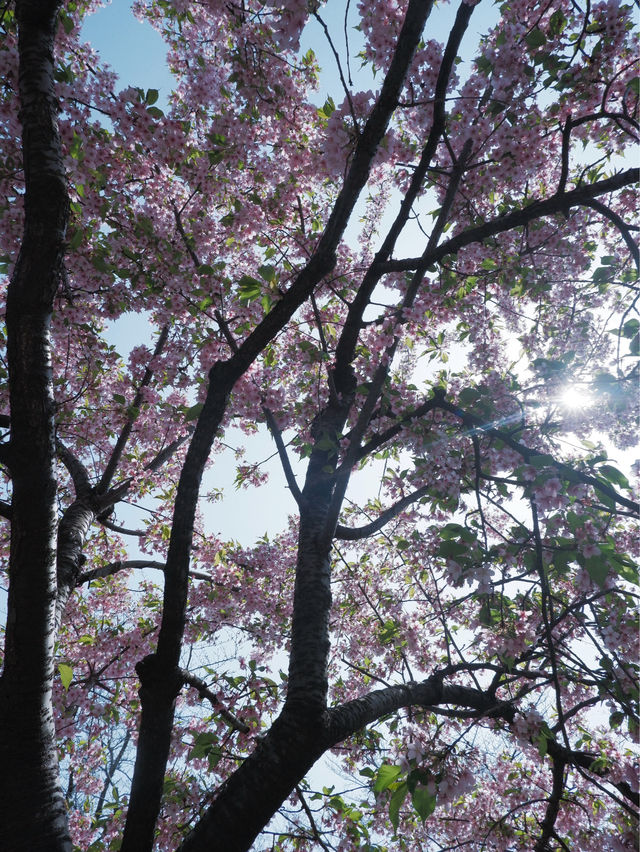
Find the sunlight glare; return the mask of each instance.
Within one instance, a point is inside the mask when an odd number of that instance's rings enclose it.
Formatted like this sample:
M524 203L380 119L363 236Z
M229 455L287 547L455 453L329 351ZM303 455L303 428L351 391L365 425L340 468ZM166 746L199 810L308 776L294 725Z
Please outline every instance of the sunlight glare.
M567 385L562 390L559 397L560 404L564 408L574 410L588 408L592 403L591 395L588 392L576 385Z

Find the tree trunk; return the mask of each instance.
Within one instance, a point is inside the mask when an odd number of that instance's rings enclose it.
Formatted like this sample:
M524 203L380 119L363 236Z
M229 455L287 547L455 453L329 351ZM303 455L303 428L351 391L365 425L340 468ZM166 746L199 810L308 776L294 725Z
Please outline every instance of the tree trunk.
M60 789L51 696L54 671L54 624L56 597L56 529L57 525L54 408L50 347L50 319L61 266L68 211L68 199L56 119L56 105L53 88L53 51L57 2L17 2L16 8L19 31L21 119L23 128L23 158L26 184L24 237L18 261L8 289L7 318L11 429L9 463L12 480L12 517L10 575L4 669L0 687L0 844L5 852L71 852L63 795Z
M255 839L326 748L322 723L308 724L301 722L298 714L285 711L274 724L267 735L252 754L222 786L216 798L204 816L179 848L179 852L244 852L250 849Z
M166 567L162 622L156 652L138 669L141 676L141 717L139 743L121 852L146 852L151 849L169 751L185 612L192 528L201 474L230 393L240 377L335 264L337 247L359 196L368 179L372 161L398 103L403 84L433 1L410 0L398 43L378 99L360 135L345 181L315 252L284 296L240 345L229 361L215 364L210 375L210 389L196 428L179 482ZM293 643L299 650L292 653L289 700L299 709L306 726L319 719L326 702L326 659L328 651L328 614L330 603L328 556L331 540L326 538L326 516L332 488L326 476L315 483L323 494L319 503L308 502L309 510L318 512L319 526L315 529L316 520L309 513L310 525L301 540L302 561L298 569L294 607L298 612L303 602L313 603L304 613L313 619L323 637L313 636L313 643L306 640L313 632L299 615L294 616ZM282 786L286 793L277 802L270 791L262 791L275 804L271 816L290 792L286 781ZM310 663L313 672L304 672L305 661ZM295 761L297 755L287 752L289 760ZM339 413L343 423L347 408ZM322 597L313 604L316 592Z

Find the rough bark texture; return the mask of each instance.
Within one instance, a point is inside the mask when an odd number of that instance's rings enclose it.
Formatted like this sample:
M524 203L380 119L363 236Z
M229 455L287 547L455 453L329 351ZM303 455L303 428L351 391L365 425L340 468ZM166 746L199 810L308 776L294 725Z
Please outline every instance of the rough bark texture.
M249 849L256 837L326 748L323 727L319 724L307 724L295 713L285 711L253 753L221 788L214 803L180 847L179 852L242 852Z
M54 2L17 2L16 8L19 30L21 119L23 128L23 155L26 185L24 235L21 250L9 288L7 310L8 352L11 416L10 468L12 477L11 587L8 602L5 666L0 686L0 767L0 846L5 850L71 852L63 796L58 783L58 766L51 698L53 675L54 626L56 595L56 497L54 413L49 324L61 264L68 211L68 200L56 120L56 105L53 92L53 46L58 5Z

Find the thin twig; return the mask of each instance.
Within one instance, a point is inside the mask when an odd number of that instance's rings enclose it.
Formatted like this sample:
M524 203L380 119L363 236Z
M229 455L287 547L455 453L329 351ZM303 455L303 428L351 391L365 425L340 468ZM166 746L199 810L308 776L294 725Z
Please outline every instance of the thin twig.
M242 733L249 733L250 727L239 719L231 712L223 707L218 697L212 692L207 684L204 680L180 667L179 671L184 683L196 689L201 698L206 698L211 704L216 714L220 716L231 728Z

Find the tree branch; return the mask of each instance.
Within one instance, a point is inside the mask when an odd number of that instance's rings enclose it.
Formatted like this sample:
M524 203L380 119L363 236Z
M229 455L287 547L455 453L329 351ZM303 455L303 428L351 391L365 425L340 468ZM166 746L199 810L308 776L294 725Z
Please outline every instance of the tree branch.
M377 284L385 270L385 265L393 251L399 236L409 219L414 203L423 189L425 179L445 128L445 100L451 75L462 38L467 28L474 7L463 2L458 9L455 22L450 33L439 70L434 95L434 116L427 140L421 153L420 160L412 175L409 187L401 202L399 211L372 263L367 271L349 308L347 316L336 350L335 363L335 375L339 389L344 385L343 373L348 384L347 368L352 362L361 327L362 318Z
M379 269L383 272L395 272L410 271L420 268L426 261L429 266L469 245L485 241L490 237L528 224L536 219L559 214L565 214L575 206L589 206L594 198L634 185L640 177L640 168L630 168L611 177L543 200L537 200L519 210L505 214L476 227L470 228L443 243L425 256L389 261L380 264Z
M237 718L234 714L222 707L220 700L210 689L204 680L181 667L179 671L185 684L195 688L198 692L201 698L206 698L211 704L216 714L220 716L232 729L243 733L247 733L251 730L248 725Z
M103 526L113 531L123 535L128 535L138 537L143 537L147 534L145 530L139 530L127 528L116 524L110 521L107 517L99 516L98 519Z
M89 571L84 572L78 578L77 585L88 583L100 578L105 578L116 574L124 570L149 568L164 571L165 567L165 563L151 560L142 559L140 560L119 560Z
M92 488L88 472L86 468L75 455L64 445L60 439L56 438L56 449L57 455L71 476L77 497L82 498L88 497Z
M425 485L414 492L398 501L390 507L385 510L373 521L360 527L354 528L341 525L337 525L335 533L335 537L342 540L357 540L368 537L379 530L389 521L395 517L402 511L428 493L431 486Z
M544 819L542 823L540 836L537 841L534 848L534 852L545 852L548 848L548 842L554 834L554 828L560 809L560 805L565 785L564 778L565 762L560 756L552 757L552 791L547 803Z
M150 383L153 376L153 368L149 365L146 369L132 403L129 407L126 422L117 440L103 474L97 486L96 491L102 494L108 489L113 477L133 428L133 424L137 418L137 410L143 402L143 391ZM160 355L164 348L168 338L169 326L165 325L161 330L152 357L152 362Z
M593 199L586 203L590 207L594 209L610 220L616 227L622 236L628 247L638 271L640 271L640 250L637 244L633 238L629 227L620 216L603 203L596 199Z
M331 747L352 735L364 727L380 718L404 707L417 706L429 709L444 705L452 705L472 708L488 718L502 718L510 722L514 717L516 711L511 703L497 700L488 692L459 685L447 685L442 682L449 671L445 669L420 682L411 682L373 691L362 697L345 703L327 711L327 737Z
M289 488L294 499L299 506L301 505L302 495L294 474L291 465L282 436L281 430L280 430L273 414L265 405L262 405L262 410L265 416L268 427L275 442L283 471Z
M593 765L600 754L568 749L564 747L554 739L547 739L547 750L551 757L562 761L566 764L574 766L592 773L604 779L614 787L626 798L633 803L636 807L640 807L640 794L631 788L627 782L612 782L607 779L608 772L605 767L594 769Z
M314 840L326 852L331 852L330 848L323 841L311 810L307 802L303 792L299 784L297 784L295 789L302 807L309 821Z
M191 424L186 433L172 441L149 462L145 464L143 470L151 472L155 472L161 468L189 438L193 434L194 428ZM110 488L106 493L98 495L95 499L98 509L103 512L107 511L124 498L130 489L132 479L129 477ZM143 535L147 533L130 531L110 526L115 531L121 531L126 534ZM105 527L109 525L103 520Z

